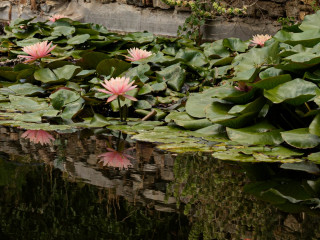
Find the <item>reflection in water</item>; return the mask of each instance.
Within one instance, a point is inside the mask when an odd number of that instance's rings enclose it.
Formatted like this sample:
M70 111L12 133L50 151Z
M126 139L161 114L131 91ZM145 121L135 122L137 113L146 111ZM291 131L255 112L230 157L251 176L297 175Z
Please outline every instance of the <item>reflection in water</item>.
M122 138L122 134L120 131L117 139L116 150L112 148L111 147L112 143L110 142L106 142L109 146L109 148L107 148L108 152L99 155L98 158L100 158L99 164L101 162L103 166L114 167L122 169L128 169L129 165L131 167L132 165L129 159L132 158L130 159L134 158L128 154L124 153L130 149L124 149L125 142Z
M32 142L37 144L38 143L42 145L50 144L52 140L53 142L55 139L51 134L43 130L26 130L21 136L21 138L25 138L30 140Z
M18 129L0 128L0 214L1 228L0 235L1 239L138 239L252 239L277 239L320 239L319 215L314 210L312 215L304 212L295 214L282 212L274 207L243 192L243 188L250 183L243 170L248 171L248 167L233 163L217 161L206 155L173 155L156 150L152 144L133 143L128 137L125 141L114 138L112 132L96 130L95 134L88 130L67 134L61 134L51 146L41 146L19 139L22 133ZM134 157L131 161L132 168L127 169L101 166L98 162L101 155L105 153L107 147Z

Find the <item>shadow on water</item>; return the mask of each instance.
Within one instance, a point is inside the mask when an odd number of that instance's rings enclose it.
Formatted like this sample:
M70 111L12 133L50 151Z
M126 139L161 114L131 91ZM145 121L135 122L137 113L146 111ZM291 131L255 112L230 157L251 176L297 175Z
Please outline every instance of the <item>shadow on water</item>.
M281 169L276 164L245 164L217 161L208 155L194 154L170 154L156 149L153 145L131 141L129 137L118 133L104 130L84 130L79 132L59 134L53 133L50 141L46 142L39 135L35 145L23 130L1 127L0 132L0 219L1 223L0 234L1 239L219 239L278 239L320 239L319 213L317 209L317 198L311 190L318 187L317 175ZM303 187L306 182L312 183L310 189ZM42 136L49 136L42 132ZM299 191L299 196L294 195Z

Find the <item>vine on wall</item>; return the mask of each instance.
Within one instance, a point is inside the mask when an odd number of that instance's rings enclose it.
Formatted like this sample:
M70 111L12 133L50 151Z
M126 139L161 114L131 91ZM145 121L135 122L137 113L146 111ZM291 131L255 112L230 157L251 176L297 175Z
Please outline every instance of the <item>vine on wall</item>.
M191 15L187 18L182 26L179 26L178 32L178 36L183 36L190 39L194 40L198 44L200 45L202 41L202 36L201 27L205 24L205 20L212 19L217 15L235 16L242 15L246 14L247 6L244 5L242 8L228 6L215 0L194 0L190 1L172 0L161 0L165 3L170 6L189 7L191 10Z

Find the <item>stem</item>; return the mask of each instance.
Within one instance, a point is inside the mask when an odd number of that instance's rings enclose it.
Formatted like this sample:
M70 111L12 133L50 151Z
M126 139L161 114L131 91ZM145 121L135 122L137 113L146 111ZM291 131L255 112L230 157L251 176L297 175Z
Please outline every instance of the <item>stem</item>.
M118 104L120 116L120 121L122 122L123 121L122 110L120 102L120 98L118 96L117 98Z

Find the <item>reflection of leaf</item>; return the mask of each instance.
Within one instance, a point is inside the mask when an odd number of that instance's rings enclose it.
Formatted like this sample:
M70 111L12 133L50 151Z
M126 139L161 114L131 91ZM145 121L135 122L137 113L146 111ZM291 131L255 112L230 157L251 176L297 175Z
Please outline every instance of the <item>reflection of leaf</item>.
M280 168L292 170L301 171L307 172L313 174L319 174L320 172L320 170L316 164L308 162L301 162L299 163L285 163L280 166Z

